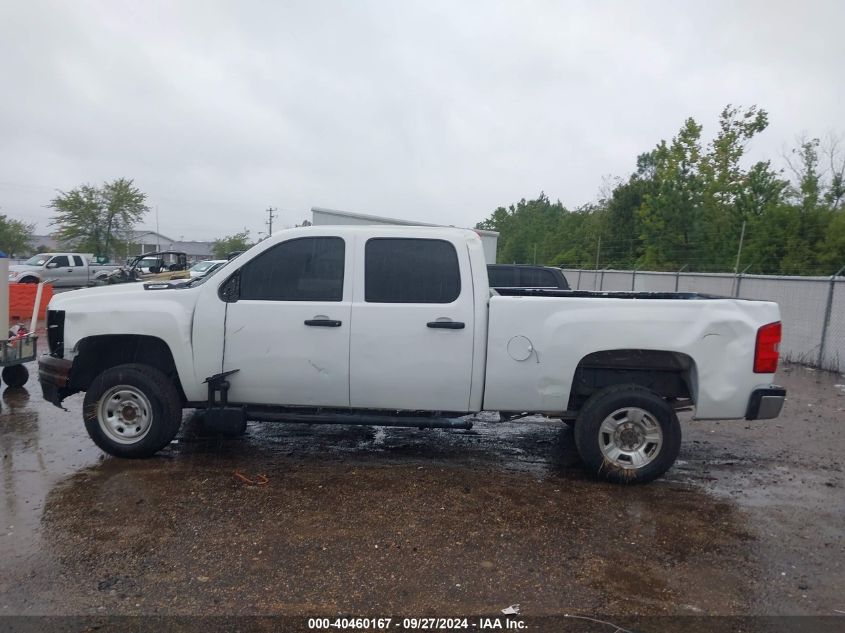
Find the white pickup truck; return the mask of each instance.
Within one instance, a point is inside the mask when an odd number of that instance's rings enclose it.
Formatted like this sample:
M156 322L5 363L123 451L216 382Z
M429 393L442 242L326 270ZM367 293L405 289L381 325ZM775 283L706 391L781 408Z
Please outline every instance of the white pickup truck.
M246 420L468 428L467 413L497 410L505 421L532 413L574 422L574 439L589 472L616 482L648 481L664 473L676 459L682 434L675 411L694 407L697 419L770 418L779 415L786 391L773 384L780 338L779 308L775 303L685 294L620 293L514 288L491 293L480 237L470 230L427 227L325 226L289 229L263 241L204 282L136 284L81 290L54 296L48 310L49 353L40 358L39 371L44 397L58 406L67 395L85 390L83 417L88 433L101 449L121 457L147 457L165 447L179 431L183 408L205 409L206 423L234 433L244 431Z
M119 268L114 265L103 265L90 262L90 256L78 253L42 253L34 256L22 264L9 266L9 283L37 283L50 280L55 287L80 287L92 285L97 282L104 282L112 272Z

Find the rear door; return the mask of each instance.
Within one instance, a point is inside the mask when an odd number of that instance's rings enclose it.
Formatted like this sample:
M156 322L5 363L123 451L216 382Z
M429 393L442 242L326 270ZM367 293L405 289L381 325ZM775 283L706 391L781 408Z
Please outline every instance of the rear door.
M88 276L88 267L82 256L78 255L71 255L73 264L71 276L72 284L76 286L87 286L89 281Z
M353 408L455 411L468 411L472 378L474 318L473 286L466 246L441 239L368 237L361 235L356 243L355 268L364 274L356 274L352 306L350 356L350 400Z

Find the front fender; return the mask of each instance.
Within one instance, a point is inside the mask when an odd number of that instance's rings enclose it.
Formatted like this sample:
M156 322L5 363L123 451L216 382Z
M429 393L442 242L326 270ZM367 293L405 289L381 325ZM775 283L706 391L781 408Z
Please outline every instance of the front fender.
M61 310L65 311L64 330L64 345L67 359L72 360L78 354L80 342L87 338L108 335L144 336L159 339L169 348L186 397L190 400L203 399L203 390L194 375L191 330L197 295L195 289L183 289L160 291L146 291L141 284L125 284L73 291L55 296L49 305L49 310Z

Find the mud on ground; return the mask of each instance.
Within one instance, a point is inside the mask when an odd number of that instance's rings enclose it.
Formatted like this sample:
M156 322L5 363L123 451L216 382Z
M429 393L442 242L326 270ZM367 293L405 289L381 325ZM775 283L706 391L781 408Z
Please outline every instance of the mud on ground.
M177 441L153 460L131 461L106 457L90 442L81 423L81 397L66 400L67 413L43 402L34 378L24 391L4 391L0 419L0 614L171 614L398 615L494 614L517 602L524 614L600 613L620 616L670 614L845 614L845 431L845 377L788 365L778 379L790 391L783 416L774 421L686 422L680 460L665 478L645 486L620 487L585 478L568 427L539 417L499 424L495 415L480 415L472 432L269 424L251 424L242 439L206 438L189 414Z

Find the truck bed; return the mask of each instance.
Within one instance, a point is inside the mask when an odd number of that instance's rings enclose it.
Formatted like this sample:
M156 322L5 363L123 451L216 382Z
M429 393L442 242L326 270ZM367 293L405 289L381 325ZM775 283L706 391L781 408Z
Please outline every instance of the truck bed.
M672 354L682 366L689 368L687 378L698 418L730 419L743 417L748 403L748 395L754 388L771 382L772 376L752 373L757 332L760 327L779 320L779 311L775 303L691 293L592 291L569 291L525 288L507 290L492 295L489 302L488 339L484 408L490 410L505 410L511 405L516 410L550 412L568 410L575 373L582 364L591 364L591 354L658 350Z

